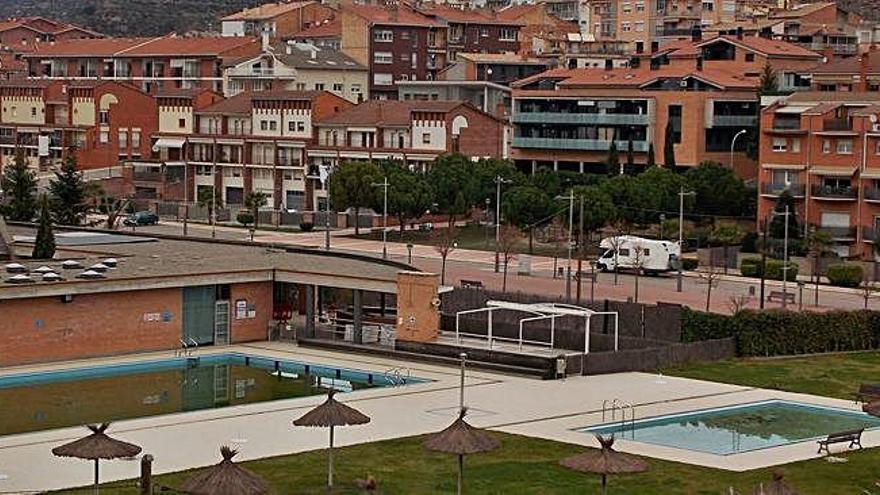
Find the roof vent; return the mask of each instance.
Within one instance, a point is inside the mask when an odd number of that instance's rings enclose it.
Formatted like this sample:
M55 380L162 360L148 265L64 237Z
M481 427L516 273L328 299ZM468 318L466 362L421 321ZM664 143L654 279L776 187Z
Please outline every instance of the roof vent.
M75 276L78 278L85 279L97 279L106 278L103 274L93 270L87 270Z
M67 260L62 263L62 268L65 269L78 269L82 268L82 264L80 262L73 260Z
M47 282L56 282L61 281L64 279L58 274L53 272L49 272L42 275L42 281Z
M39 274L43 274L53 272L55 271L51 268L47 266L43 265L38 268L34 269L33 272Z
M27 273L27 267L21 264L17 263L10 263L5 265L5 270L9 273Z
M110 268L116 268L118 264L118 260L115 258L108 258L100 262Z
M108 266L102 263L97 263L88 268L88 270L97 272L101 273L106 272L109 268Z
M32 283L33 281L29 275L23 274L17 274L6 280L7 283L19 284Z

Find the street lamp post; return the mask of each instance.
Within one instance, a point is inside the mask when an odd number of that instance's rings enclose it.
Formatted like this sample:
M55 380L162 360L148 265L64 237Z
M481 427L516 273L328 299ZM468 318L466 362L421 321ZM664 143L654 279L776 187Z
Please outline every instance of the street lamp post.
M319 174L319 179L325 191L326 214L325 217L325 250L330 251L330 176L332 171L330 166L324 165L320 165L318 170ZM355 219L356 223L359 219Z
M683 276L682 268L683 266L683 232L684 210L684 196L695 195L695 191L684 192L684 186L681 186L679 194L680 205L679 218L679 237L678 242L680 251L679 255L677 275L677 292L682 292Z
M730 153L730 157L729 166L732 171L734 167L733 161L734 153L734 147L737 139L742 135L748 132L744 129L735 134L731 143Z
M411 243L407 243L406 247L408 251L408 264L412 265L412 252L414 245Z
M574 198L573 188L571 189L567 197L557 197L557 199L568 200L569 202L569 218L568 239L566 285L566 301L571 302L572 253L573 243L573 226Z
M383 187L383 216L382 255L383 259L387 259L387 220L388 198L388 187L389 185L387 176L383 178L383 183L377 183L371 184L375 187Z
M500 259L499 247L500 241L500 212L501 190L501 185L509 183L512 181L505 179L499 175L496 175L494 181L496 185L496 208L494 221L495 225L495 252L494 269L495 273L499 273Z
M784 228L783 259L783 266L782 270L783 276L782 293L783 291L782 304L782 308L786 310L787 304L787 276L789 268L788 255L789 224L790 208L787 204L783 214L785 223Z

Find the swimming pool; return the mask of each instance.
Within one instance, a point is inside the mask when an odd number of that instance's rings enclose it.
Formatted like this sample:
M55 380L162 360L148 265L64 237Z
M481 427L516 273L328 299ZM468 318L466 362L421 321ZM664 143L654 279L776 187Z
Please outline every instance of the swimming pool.
M695 411L689 413L661 416L637 421L623 425L621 422L580 429L576 431L606 435L613 434L619 438L652 444L720 455L728 455L818 439L830 433L862 428L868 429L880 427L880 419L857 411L779 400L770 400L728 407Z
M294 398L326 393L331 388L343 392L424 382L399 371L379 373L233 353L228 353L34 373L26 373L0 377L0 436L108 421L112 421Z

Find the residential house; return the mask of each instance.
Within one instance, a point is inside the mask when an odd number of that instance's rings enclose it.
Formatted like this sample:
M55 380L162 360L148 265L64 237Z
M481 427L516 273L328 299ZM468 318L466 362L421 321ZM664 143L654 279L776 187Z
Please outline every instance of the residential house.
M292 41L311 44L319 48L325 48L335 50L340 50L341 46L342 22L336 17L321 22L290 37Z
M223 36L260 36L265 33L272 38L287 39L303 31L319 25L334 15L334 10L322 2L314 1L293 1L289 2L268 3L245 9L239 12L221 18L221 29Z

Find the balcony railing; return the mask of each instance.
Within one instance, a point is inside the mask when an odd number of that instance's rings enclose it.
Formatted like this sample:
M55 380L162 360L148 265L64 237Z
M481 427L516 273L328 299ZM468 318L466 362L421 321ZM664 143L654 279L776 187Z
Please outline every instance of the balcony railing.
M872 226L865 226L861 228L862 232L862 237L863 241L867 242L874 243L878 231L876 227Z
M777 130L799 130L801 127L800 119L775 119L772 125L772 129Z
M834 119L825 121L823 126L823 130L828 131L845 131L852 130L852 120L843 118L845 119Z
M543 112L519 112L514 114L512 119L514 123L554 123L577 124L605 124L628 125L649 125L649 119L647 114L615 114L581 113Z
M839 227L823 226L819 226L815 226L816 230L820 232L825 232L829 234L832 238L837 239L856 239L856 227Z
M864 189L863 193L866 200L873 201L880 201L880 188L873 187L869 187Z
M513 137L513 147L526 148L553 149L562 149L592 151L606 151L610 148L611 140L586 139L564 138ZM637 152L646 152L648 148L648 141L633 141L633 150ZM616 144L619 151L627 151L628 142L617 140Z
M712 121L714 126L749 127L754 126L757 121L757 115L714 115Z
M770 183L769 183L762 184L762 194L769 195L779 195L787 189L790 194L794 197L805 197L805 185L801 184Z
M855 187L835 187L819 185L814 185L811 190L812 192L812 196L818 198L843 199L856 199L858 196L858 189Z

